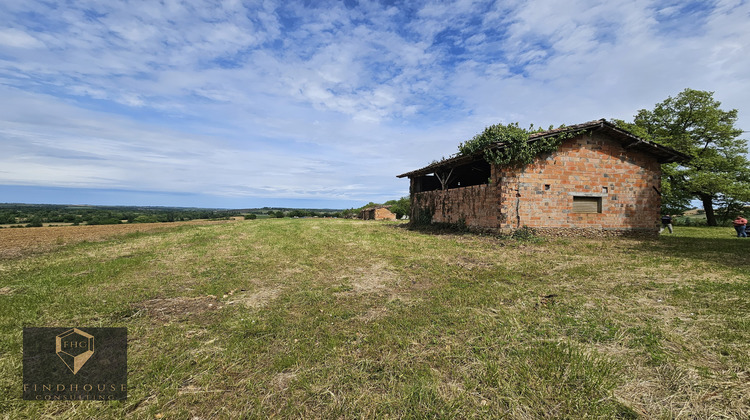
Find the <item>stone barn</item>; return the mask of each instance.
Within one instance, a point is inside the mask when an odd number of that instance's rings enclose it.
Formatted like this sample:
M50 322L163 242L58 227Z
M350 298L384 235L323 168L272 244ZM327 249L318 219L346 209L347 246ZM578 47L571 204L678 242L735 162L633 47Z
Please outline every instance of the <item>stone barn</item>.
M390 206L377 206L363 209L360 213L360 218L364 220L395 220L397 219L396 215L389 210Z
M657 234L660 221L661 164L686 160L687 156L669 148L642 139L601 118L595 121L529 135L529 142L567 133L556 152L540 154L529 165L503 166L488 163L481 152L474 155L459 155L398 176L410 178L411 220L417 223L448 223L465 225L470 228L509 232L525 226L533 228L543 236L582 235L591 236L633 233ZM494 144L492 148L502 148L503 144Z

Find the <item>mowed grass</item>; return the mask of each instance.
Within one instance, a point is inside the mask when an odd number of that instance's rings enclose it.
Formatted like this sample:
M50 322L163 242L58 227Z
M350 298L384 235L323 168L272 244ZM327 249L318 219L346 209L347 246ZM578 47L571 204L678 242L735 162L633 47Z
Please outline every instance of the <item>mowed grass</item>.
M406 230L397 224L327 219L269 219L208 226L188 226L165 232L135 234L100 243L84 243L45 254L0 261L0 414L7 418L386 418L748 418L750 407L750 240L735 239L731 228L675 228L675 234L652 239L554 239L519 241L469 235L437 235ZM121 402L30 402L21 400L22 327L27 326L128 327L129 399Z

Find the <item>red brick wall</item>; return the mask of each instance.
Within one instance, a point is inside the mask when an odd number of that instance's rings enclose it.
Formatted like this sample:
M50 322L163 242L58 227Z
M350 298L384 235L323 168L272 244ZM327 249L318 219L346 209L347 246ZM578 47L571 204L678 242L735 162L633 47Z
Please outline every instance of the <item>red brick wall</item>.
M375 209L375 220L396 220L396 215L386 208L377 208L379 209Z
M418 209L433 211L432 222L445 223L458 223L462 218L467 226L483 228L497 228L498 224L497 213L497 201L495 191L490 185L477 185L446 190L439 190L416 193L412 195L412 211L411 218L416 221Z
M597 133L582 135L564 142L556 153L541 157L521 171L502 171L499 186L501 193L500 213L500 229L512 229L524 226L539 228L577 228L658 231L660 211L660 197L654 189L660 189L661 168L654 157L638 151L625 149L621 144ZM573 195L601 196L603 213L592 214L574 213L572 209Z
M661 169L655 157L633 150L627 150L619 143L602 134L592 133L566 140L556 152L539 158L523 169L493 168L490 184L412 194L412 219L416 218L420 209L434 209L433 222L457 223L462 218L469 227L510 230L525 226L536 228L543 232L571 230L587 233L599 231L639 231L654 233L658 231L661 199L653 187L660 190ZM590 214L574 213L572 209L574 195L599 196L602 202L602 213Z
M360 218L364 220L396 220L396 214L392 213L388 208L384 208L366 209L361 211Z

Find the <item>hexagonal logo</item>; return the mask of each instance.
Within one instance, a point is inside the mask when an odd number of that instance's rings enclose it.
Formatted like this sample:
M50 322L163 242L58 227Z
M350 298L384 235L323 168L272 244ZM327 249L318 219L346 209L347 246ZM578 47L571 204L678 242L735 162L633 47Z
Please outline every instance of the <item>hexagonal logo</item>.
M23 400L66 401L90 401L123 400L127 399L127 329L122 327L23 327L23 373L22 396Z
M78 372L91 357L94 353L94 336L76 328L73 328L55 337L56 349L56 353L74 375Z

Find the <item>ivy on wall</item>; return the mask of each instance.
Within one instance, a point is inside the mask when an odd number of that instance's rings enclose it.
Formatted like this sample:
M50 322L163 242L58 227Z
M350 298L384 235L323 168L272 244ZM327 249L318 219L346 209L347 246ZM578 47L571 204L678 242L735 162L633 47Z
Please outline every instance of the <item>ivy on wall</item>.
M518 123L511 123L507 125L497 124L487 127L483 132L464 142L459 145L459 155L471 155L481 151L487 163L507 166L524 165L532 163L538 154L556 151L564 139L573 137L581 133L581 131L562 131L556 135L538 138L530 142L528 136L553 129L551 126L548 130L540 129L534 129L533 125L528 129L521 128ZM561 130L566 126L560 126Z

